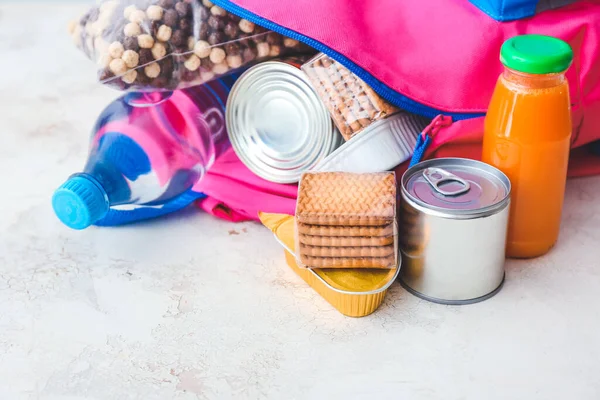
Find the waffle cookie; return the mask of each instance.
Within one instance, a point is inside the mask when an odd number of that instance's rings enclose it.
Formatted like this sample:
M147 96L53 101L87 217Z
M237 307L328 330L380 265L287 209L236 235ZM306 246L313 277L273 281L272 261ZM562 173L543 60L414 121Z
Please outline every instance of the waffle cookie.
M394 222L396 207L396 188L395 177L393 173L380 173L358 174L335 172L326 172L322 173L308 173L303 175L300 185L296 211L296 217L298 222L310 225L341 226L384 226Z
M302 70L306 73L314 87L328 109L336 125L344 138L348 140L374 122L395 113L399 110L379 97L367 84L343 66L327 56L321 53L302 66Z
M397 264L396 199L396 183L394 173L381 173L361 174L334 172L311 173L303 174L300 181L296 212L297 256L300 265L311 268L395 268Z
M299 234L299 239L300 243L312 246L343 247L362 247L381 246L392 245L394 242L394 235L378 237L377 236L371 237L351 236L347 237L341 236L334 237L322 236L316 236Z

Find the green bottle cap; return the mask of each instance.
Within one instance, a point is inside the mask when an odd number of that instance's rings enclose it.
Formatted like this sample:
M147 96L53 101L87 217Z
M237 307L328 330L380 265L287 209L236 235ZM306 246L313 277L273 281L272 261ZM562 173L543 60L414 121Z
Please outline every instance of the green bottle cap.
M517 71L534 74L543 74L563 72L571 65L573 58L573 52L569 44L562 40L549 36L530 34L524 35L516 36L505 41L501 48L500 57L501 62L507 67Z

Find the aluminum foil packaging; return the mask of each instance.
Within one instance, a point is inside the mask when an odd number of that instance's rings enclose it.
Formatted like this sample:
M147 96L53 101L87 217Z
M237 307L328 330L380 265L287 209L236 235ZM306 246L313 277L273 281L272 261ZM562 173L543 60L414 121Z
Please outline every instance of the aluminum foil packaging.
M78 20L70 24L70 31L76 45L98 65L98 78L102 83L121 90L148 91L179 89L200 84L227 73L263 60L310 51L308 47L293 39L284 37L230 13L206 0L106 0L93 7Z

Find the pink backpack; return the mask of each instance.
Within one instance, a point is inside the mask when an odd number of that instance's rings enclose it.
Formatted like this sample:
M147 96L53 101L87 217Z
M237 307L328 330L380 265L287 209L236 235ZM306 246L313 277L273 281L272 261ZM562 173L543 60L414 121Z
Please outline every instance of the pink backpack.
M572 153L569 176L600 174L600 156L592 153L587 145L600 139L600 0L584 0L537 14L530 18L507 22L497 22L466 0L441 0L419 1L375 0L212 0L215 4L244 18L306 43L334 58L359 76L385 99L408 111L432 118L442 114L451 118L438 119L425 157L458 156L476 159L480 157L484 115L497 79L502 69L499 59L499 49L506 39L519 34L532 33L551 35L567 41L574 49L574 62L567 74L570 83L573 115ZM406 167L406 163L398 168L399 173Z

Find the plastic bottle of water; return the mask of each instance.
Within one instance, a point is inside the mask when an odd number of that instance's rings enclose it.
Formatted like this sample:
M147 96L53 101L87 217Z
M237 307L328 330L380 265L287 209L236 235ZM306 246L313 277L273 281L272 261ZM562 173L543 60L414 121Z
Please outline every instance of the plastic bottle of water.
M203 197L202 193L194 191L194 185L200 181L215 159L228 145L224 113L227 96L238 75L233 75L193 88L174 92L167 95L159 93L131 93L121 97L109 105L102 113L93 129L88 160L82 172L73 174L53 195L52 204L56 215L64 224L74 229L83 229L91 225L117 225L155 217L178 210Z

